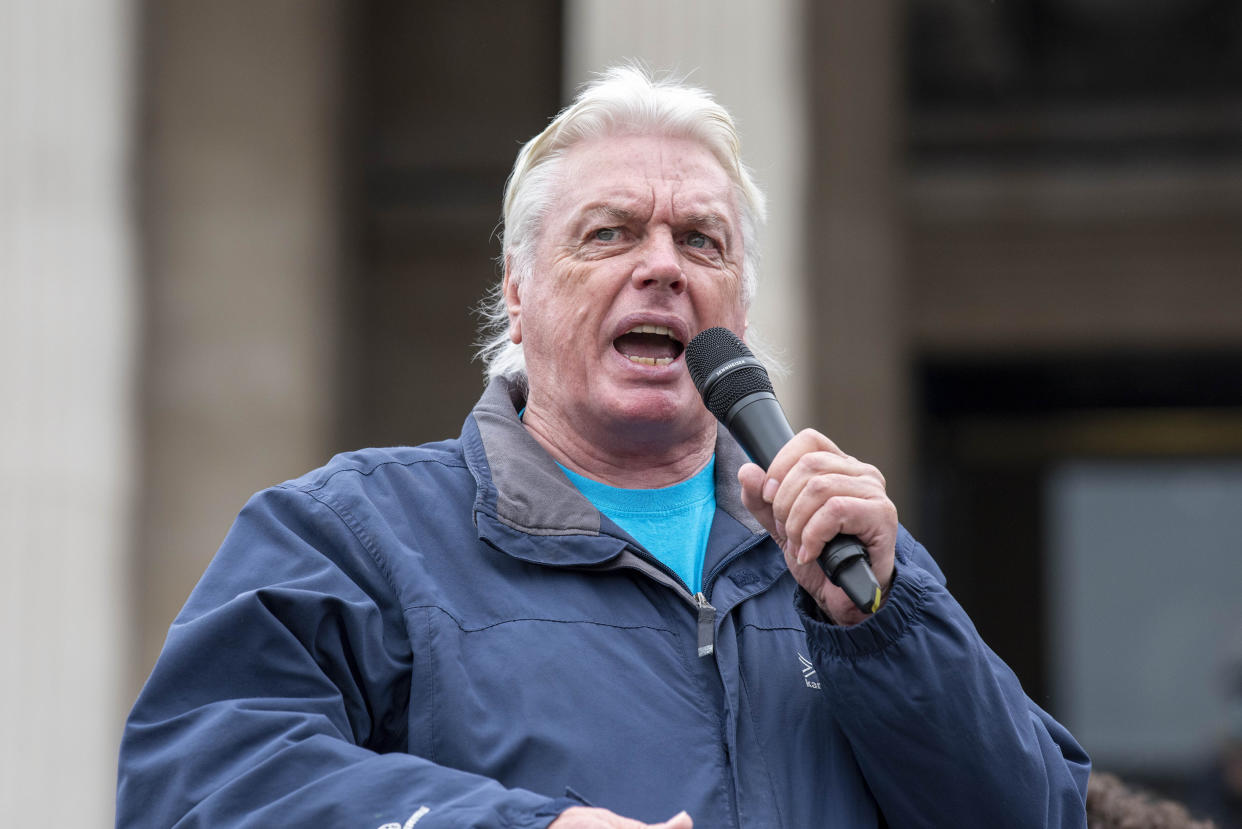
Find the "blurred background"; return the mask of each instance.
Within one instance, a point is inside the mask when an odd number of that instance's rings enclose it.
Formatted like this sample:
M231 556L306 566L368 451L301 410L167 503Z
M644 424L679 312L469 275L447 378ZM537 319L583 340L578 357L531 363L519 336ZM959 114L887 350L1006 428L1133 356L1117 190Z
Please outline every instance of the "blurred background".
M336 450L454 437L482 386L472 309L496 279L501 188L517 151L595 71L626 57L689 74L738 116L747 159L772 200L754 325L792 369L778 389L795 425L813 425L885 471L904 522L930 549L985 638L1018 674L1031 697L1067 724L1102 768L1182 801L1225 826L1242 826L1242 543L1235 525L1242 505L1242 5L1232 0L642 0L461 0L451 3L349 0L0 0L0 620L6 630L0 687L0 811L15 824L110 825L119 729L173 618L249 493L322 464Z

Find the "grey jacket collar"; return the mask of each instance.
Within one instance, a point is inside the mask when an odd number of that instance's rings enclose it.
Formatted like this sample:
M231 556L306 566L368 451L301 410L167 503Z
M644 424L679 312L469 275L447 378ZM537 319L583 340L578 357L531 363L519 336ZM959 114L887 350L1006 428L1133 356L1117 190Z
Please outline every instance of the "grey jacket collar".
M474 512L490 514L507 527L529 535L546 536L571 535L600 536L600 513L570 482L552 458L526 430L517 416L525 401L524 390L505 378L492 379L470 416L479 434L477 446L463 434L467 463L479 485ZM717 506L754 534L765 532L741 503L736 471L748 458L726 430L717 428L715 477Z

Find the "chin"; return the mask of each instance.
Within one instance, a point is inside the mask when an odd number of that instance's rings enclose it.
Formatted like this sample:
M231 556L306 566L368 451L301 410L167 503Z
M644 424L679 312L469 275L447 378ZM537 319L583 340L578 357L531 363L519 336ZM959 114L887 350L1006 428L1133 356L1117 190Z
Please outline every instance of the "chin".
M704 407L696 392L692 398L672 390L654 390L649 389L634 391L621 396L612 408L618 419L626 422L652 424L666 424L670 426L678 424L697 425L711 417Z

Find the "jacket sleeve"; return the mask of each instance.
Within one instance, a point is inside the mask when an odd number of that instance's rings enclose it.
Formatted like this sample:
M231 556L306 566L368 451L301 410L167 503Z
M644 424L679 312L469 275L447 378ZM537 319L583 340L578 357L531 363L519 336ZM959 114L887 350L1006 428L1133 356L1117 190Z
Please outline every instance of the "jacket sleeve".
M508 827L544 827L573 802L504 787L497 782L406 754L411 673L417 671L399 604L383 570L347 520L303 490L278 488L256 495L243 510L216 557L173 624L161 654L126 723L120 751L116 822L123 827L218 826L324 826L375 829L388 825Z
M1068 731L1026 697L1015 674L983 642L965 612L944 587L941 573L925 550L902 529L898 544L897 569L887 602L876 615L854 627L838 627L823 621L809 596L799 588L795 602L808 632L808 646L862 771L889 825L908 827L937 826L1084 827L1089 759Z

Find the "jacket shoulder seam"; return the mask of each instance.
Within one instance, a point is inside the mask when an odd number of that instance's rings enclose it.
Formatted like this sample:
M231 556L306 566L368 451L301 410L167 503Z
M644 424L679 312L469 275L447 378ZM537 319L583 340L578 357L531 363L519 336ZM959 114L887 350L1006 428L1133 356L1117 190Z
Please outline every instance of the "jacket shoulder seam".
M465 462L454 462L439 458L417 458L406 461L391 460L380 462L369 468L349 467L335 470L320 482L300 484L292 483L279 484L277 488L288 489L303 492L314 497L315 493L328 487L334 478L343 474L351 473L364 477L369 477L382 467L393 466L410 467L421 464L436 464L448 468L469 469Z
M317 490L299 490L305 495L331 512L350 532L363 548L381 573L392 594L393 598L399 600L399 594L394 577L388 564L365 529L352 513L346 508L332 503L319 495Z

